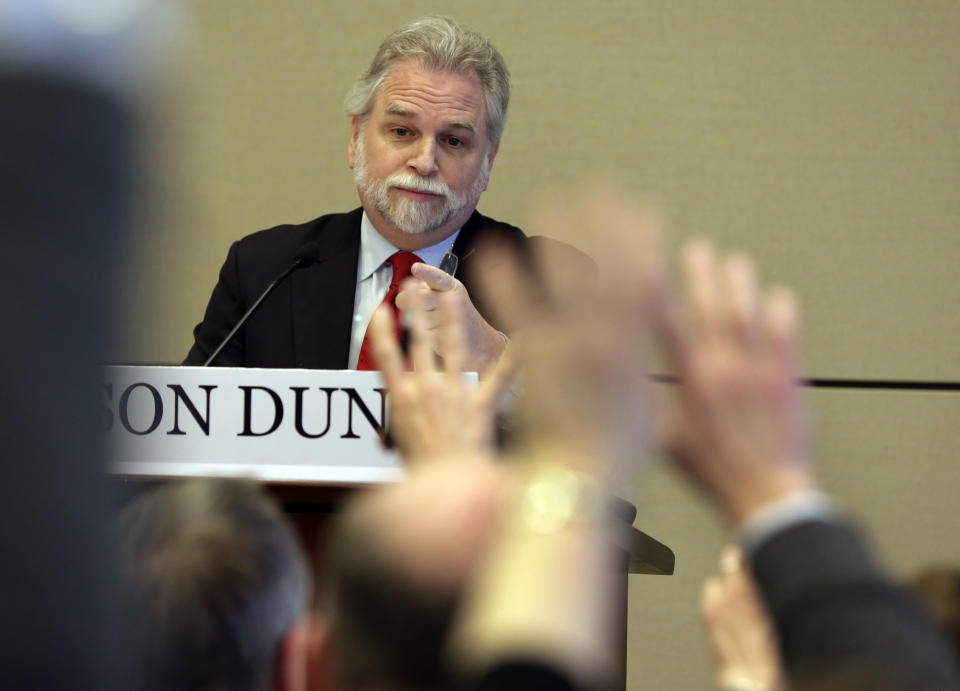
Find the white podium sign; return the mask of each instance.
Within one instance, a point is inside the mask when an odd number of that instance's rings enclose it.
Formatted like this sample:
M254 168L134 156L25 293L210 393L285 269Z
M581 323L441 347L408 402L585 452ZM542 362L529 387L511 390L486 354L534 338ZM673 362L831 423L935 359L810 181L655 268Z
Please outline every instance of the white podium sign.
M361 484L395 480L403 474L398 458L381 447L378 430L386 421L387 397L380 375L374 372L232 368L117 366L107 368L104 395L111 471L124 475L169 476L239 476L268 481Z

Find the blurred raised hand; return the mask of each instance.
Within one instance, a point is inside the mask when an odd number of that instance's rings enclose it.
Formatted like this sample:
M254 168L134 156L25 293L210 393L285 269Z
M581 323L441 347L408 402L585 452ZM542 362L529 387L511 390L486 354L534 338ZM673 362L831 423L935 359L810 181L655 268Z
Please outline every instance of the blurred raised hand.
M743 553L736 547L728 546L721 553L719 574L707 580L703 587L701 597L701 613L715 663L715 678L718 689L725 691L784 691L785 677L781 662L777 637L770 615L753 579L746 566Z
M796 492L813 488L814 482L808 459L808 432L807 409L798 381L798 311L793 293L780 287L761 294L751 261L741 255L719 258L711 244L696 240L685 247L682 257L686 294L684 299L665 289L659 296L657 309L659 330L668 360L679 380L675 399L662 428L664 442L675 463L718 504L727 517L737 526L763 506Z
M664 273L660 244L663 222L657 210L625 198L607 185L595 185L569 194L545 199L536 209L530 231L571 243L593 257L599 271L584 277L582 257L549 252L544 245L534 248L531 267L523 264L516 254L491 248L476 259L484 262L484 288L511 335L523 372L524 387L519 414L522 442L549 447L548 455L603 476L636 467L645 439L649 387L646 374L649 334L650 298Z

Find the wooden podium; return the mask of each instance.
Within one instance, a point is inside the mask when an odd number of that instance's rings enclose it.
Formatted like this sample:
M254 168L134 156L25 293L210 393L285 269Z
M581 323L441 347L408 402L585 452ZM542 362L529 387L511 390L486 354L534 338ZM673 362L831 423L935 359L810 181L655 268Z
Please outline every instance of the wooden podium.
M110 453L109 469L133 491L154 481L191 477L236 477L258 479L274 495L295 524L314 566L320 560L324 539L335 514L349 495L373 485L400 480L404 473L397 456L381 447L379 432L387 417L388 399L377 372L229 368L122 366L107 368L104 407ZM637 507L614 497L610 502L623 527L616 540L622 553L622 617L620 621L624 685L626 668L627 574L669 575L674 572L675 556L667 546L633 526Z

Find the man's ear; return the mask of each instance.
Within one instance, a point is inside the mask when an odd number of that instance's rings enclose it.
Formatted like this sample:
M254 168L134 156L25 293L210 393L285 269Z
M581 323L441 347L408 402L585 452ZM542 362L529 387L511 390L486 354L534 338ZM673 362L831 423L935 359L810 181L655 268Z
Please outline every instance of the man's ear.
M275 687L278 691L330 691L332 687L329 674L327 632L320 618L312 614L303 616L287 634L281 642L277 663L277 676Z
M348 144L348 165L350 169L354 169L356 158L356 154L358 138L360 133L360 116L351 116L351 132Z
M489 149L486 153L487 161L487 166L488 174L492 167L494 160L499 150L500 142L499 139L496 143L489 147ZM484 190L486 190L487 185L484 185ZM487 184L489 183L489 174L488 176Z
M500 144L500 140L498 140L489 150L486 155L488 160L488 165L491 169L496 156L499 150Z

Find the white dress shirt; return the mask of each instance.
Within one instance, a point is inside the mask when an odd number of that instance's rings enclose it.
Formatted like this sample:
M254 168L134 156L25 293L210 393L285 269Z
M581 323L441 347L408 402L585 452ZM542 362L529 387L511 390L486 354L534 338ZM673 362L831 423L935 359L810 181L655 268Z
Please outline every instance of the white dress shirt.
M360 231L360 248L348 365L349 369L356 369L362 344L372 313L381 303L386 295L393 278L393 270L387 259L400 250L385 239L374 227L364 211L362 217ZM438 266L444 254L451 249L459 233L459 229L449 237L436 244L413 252L426 264Z

